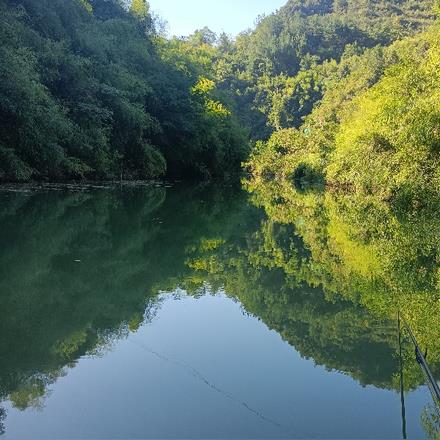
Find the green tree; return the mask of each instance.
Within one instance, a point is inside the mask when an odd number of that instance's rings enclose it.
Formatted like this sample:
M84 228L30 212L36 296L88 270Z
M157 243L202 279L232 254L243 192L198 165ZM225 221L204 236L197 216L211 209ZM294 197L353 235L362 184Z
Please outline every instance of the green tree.
M148 17L150 7L149 6L148 2L145 0L132 0L130 7L130 11L135 17L139 19L144 20Z
M197 45L195 46L208 45L213 46L217 41L217 35L207 27L204 27L204 28L197 30L191 35L188 37L188 41L192 44Z

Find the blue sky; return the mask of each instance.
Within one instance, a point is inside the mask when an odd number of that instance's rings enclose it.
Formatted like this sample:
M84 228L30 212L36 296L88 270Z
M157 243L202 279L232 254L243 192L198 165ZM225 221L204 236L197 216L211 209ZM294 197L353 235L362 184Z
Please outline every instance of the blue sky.
M257 16L264 13L267 14L275 11L288 1L286 0L149 0L152 10L156 12L169 23L169 31L170 35L187 35L202 27L207 26L216 32L226 31L229 34L235 35L253 25Z

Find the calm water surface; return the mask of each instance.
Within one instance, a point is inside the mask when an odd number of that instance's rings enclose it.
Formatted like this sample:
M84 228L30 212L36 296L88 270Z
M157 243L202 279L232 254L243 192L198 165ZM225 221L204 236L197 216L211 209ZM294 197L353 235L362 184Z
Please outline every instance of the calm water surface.
M250 202L247 195L231 186L178 186L149 186L78 190L0 191L0 414L2 438L398 438L425 438L436 435L436 418L432 398L424 382L408 337L403 334L400 346L397 321L380 309L338 294L347 286L333 286L339 275L329 276L323 262L315 260L312 243L297 231L298 226L277 222ZM403 377L404 403L402 407L401 372ZM319 273L325 281L313 283ZM438 365L434 358L432 366L437 375Z

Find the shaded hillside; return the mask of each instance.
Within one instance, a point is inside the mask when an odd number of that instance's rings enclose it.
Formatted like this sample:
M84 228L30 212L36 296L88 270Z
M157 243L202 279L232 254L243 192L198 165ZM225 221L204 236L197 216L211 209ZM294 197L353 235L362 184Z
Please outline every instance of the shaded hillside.
M154 22L148 12L148 4L141 1L144 11L125 10L118 1L94 0L89 3L84 0L0 0L0 181L130 178L148 178L168 174L202 177L219 176L238 169L247 149L246 138L231 113L222 102L222 98L199 63L182 54L179 66L158 52L168 49L156 35Z

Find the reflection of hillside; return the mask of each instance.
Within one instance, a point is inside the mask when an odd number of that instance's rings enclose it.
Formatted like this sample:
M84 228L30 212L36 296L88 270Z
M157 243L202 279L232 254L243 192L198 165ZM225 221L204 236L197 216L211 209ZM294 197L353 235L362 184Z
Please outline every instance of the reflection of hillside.
M297 285L294 275L286 273L278 268L255 264L255 248L249 253L240 247L232 257L230 248L224 256L218 249L215 255L205 256L191 262L195 266L207 268L203 260L210 262L206 279L212 286L223 286L229 296L240 301L245 311L259 318L270 328L278 332L282 338L296 349L303 356L313 360L317 364L349 374L363 385L371 384L384 388L395 388L394 380L398 370L396 327L394 323L373 314L364 308L347 301L328 301L320 289L315 289ZM280 254L275 252L272 259L266 254L264 259L260 259L272 264ZM248 243L256 247L256 242L249 238Z
M184 263L186 249L203 236L217 235L229 221L234 222L239 216L240 198L234 193L211 188L178 188L168 192L163 188L144 187L84 192L43 192L31 194L13 194L1 193L0 226L0 398L10 396L16 406L22 408L32 404L37 405L47 386L63 374L63 368L87 352L102 351L115 339L136 328L155 311L158 305L156 295L159 290L174 289L189 271Z
M205 278L215 287L224 287L227 293L241 302L247 312L252 313L278 332L304 356L313 359L319 364L348 373L362 383L395 389L399 389L398 372L396 318L399 307L410 323L421 345L429 349L431 363L435 371L440 370L440 356L438 316L440 311L438 277L439 272L440 224L435 213L419 210L412 213L393 212L389 207L372 199L357 199L313 192L298 192L288 184L285 190L279 182L254 191L254 202L265 208L268 218L252 230L247 231L246 239L234 247L230 244L220 245L214 250L207 250L200 246L189 261L191 267L206 274ZM414 388L424 382L414 358L413 351L408 343L404 352L406 388Z
M433 214L403 215L371 200L354 200L313 193L297 194L294 190L276 198L267 193L258 193L259 203L266 208L267 216L246 203L245 198L231 188L199 187L178 187L166 192L163 188L143 187L84 192L46 192L29 195L1 195L0 222L0 395L21 408L38 403L49 385L83 354L101 351L151 317L159 307L157 293L180 287L195 295L204 294L207 284L241 302L245 310L263 321L304 356L325 367L346 373L362 384L399 390L399 361L397 354L396 310L398 304L410 323L422 346L429 348L429 359L436 373L440 364L436 322L438 314L437 222ZM415 388L423 382L410 344L404 346L405 389Z
M439 210L420 205L413 207L412 211L403 211L370 197L314 192L297 192L289 182L276 182L266 185L250 186L256 203L264 208L273 223L293 225L295 234L301 239L310 257L301 261L300 277L306 284L323 287L328 297L341 297L366 307L376 315L394 319L398 307L409 321L421 344L429 347L435 358L440 360L440 328L437 323L440 312L440 227ZM287 273L291 268L288 260L281 268ZM277 253L286 252L279 245Z
M277 296L275 292L268 292L242 299L243 305L247 311L259 317L270 328L275 330L304 357L311 359L319 365L348 374L364 385L373 385L383 388L392 388L394 377L398 370L398 360L396 356L396 332L392 322L378 319L364 309L345 302L327 303L321 291L301 288Z

